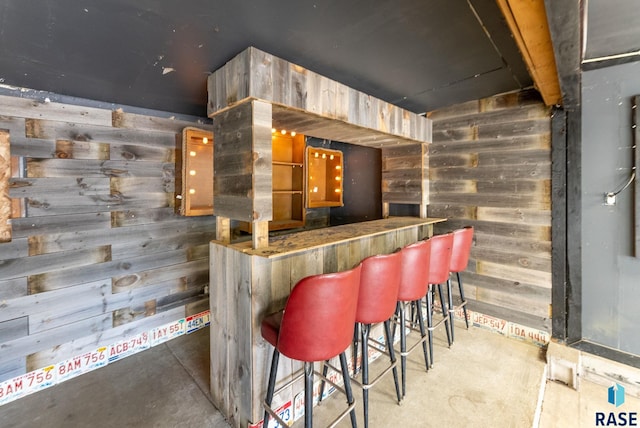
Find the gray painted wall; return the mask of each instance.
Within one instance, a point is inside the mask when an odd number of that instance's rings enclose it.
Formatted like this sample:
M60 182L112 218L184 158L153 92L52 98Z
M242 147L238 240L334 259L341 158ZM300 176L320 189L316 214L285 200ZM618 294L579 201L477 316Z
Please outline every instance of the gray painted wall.
M621 188L630 176L633 160L631 121L631 97L640 93L640 61L586 72L582 76L583 87L582 164L582 246L582 331L584 339L629 353L640 355L640 336L636 333L640 322L640 259L633 258L633 185L618 195L616 206L605 206L604 193Z

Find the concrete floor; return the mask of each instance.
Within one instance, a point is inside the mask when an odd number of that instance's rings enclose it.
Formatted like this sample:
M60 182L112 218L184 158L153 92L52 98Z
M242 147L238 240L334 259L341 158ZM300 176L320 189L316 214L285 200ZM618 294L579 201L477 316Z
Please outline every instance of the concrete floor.
M392 377L387 375L370 393L370 427L533 427L576 427L595 426L595 412L619 411L607 402L607 387L583 381L579 392L558 383L544 381L545 363L542 350L538 347L479 328L464 329L462 323L457 323L455 344L448 350L442 337L437 336L434 368L427 373L419 349L409 357L407 395L400 406L396 403ZM0 407L0 428L29 427L206 427L225 428L229 426L210 402L208 372L209 328L171 341L45 390ZM315 426L321 427L338 412L343 400L337 393L314 409ZM640 400L627 396L626 411L640 408ZM363 427L360 401L358 405L358 425ZM338 425L347 428L350 424L348 417ZM372 364L372 371L382 364L382 359ZM355 389L356 399L361 401L361 390ZM539 405L541 390L545 400ZM294 426L302 426L301 419Z

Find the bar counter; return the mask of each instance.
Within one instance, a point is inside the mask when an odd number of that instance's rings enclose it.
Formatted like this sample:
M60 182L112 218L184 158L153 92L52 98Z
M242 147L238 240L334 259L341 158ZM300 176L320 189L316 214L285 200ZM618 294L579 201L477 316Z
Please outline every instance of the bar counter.
M214 403L234 427L245 427L262 419L262 403L265 393L272 348L260 336L260 322L264 316L283 308L292 288L298 280L310 275L335 272L350 269L368 256L393 252L398 248L432 235L432 224L446 220L437 218L392 217L385 219L311 230L271 237L267 247L251 249L251 242L225 243L214 241L210 242L211 370L211 392ZM291 412L294 412L295 396L305 388L302 381L273 399L275 405L291 402ZM300 363L282 357L279 368L279 383L302 367Z

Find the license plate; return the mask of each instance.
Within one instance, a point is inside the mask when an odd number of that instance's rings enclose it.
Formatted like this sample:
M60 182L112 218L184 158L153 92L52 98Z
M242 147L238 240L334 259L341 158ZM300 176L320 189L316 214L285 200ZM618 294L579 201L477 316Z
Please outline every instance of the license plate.
M75 356L57 364L56 373L57 371L57 382L59 383L104 366L108 364L108 355L109 347L101 347L97 349L81 355Z
M292 402L288 400L288 402L279 407L280 408L275 409L275 413L289 426L293 424L292 415ZM267 428L283 428L275 419L271 417ZM262 420L257 423L248 425L249 428L263 428L264 421Z
M47 367L36 370L30 372L25 375L26 379L27 387L28 388L27 393L28 394L53 386L56 382L56 366L52 365Z
M108 361L113 362L136 353L147 349L151 346L148 332L143 332L129 339L123 340L111 345L109 353Z
M177 321L152 329L150 333L150 340L151 346L155 346L177 337L185 334L185 320L184 318Z
M210 311L205 311L198 314L190 316L186 318L186 333L189 334L200 329L210 325Z

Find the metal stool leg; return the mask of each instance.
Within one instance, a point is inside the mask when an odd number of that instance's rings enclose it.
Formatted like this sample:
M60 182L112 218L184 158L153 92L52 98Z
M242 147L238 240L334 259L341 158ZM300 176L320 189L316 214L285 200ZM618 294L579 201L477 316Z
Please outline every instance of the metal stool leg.
M340 360L342 372L344 380L344 388L347 396L348 404L351 405L354 403L354 399L349 376L348 366L345 353L344 352L340 354ZM356 413L355 407L350 411L350 415L352 428L357 428Z
M384 322L385 335L386 337L387 346L390 356L391 364L396 362L395 352L393 346L393 337L395 337L391 335L390 321L388 320ZM396 391L398 402L399 404L402 398L399 386L397 367L392 367L393 374Z
M453 299L452 289L450 277L447 280L447 288L448 304L449 306L448 311L450 323L451 335L451 339L452 343L455 341L454 330L455 311Z
M465 321L467 330L469 328L469 324L468 320L466 304L467 302L464 295L463 286L461 279L460 272L456 272L459 288L460 295L461 297L464 316Z
M279 357L280 354L278 350L274 348L274 350L269 377L268 384L267 392L265 402L269 406L271 406L275 387ZM264 415L263 421L263 426L267 428L269 421L270 414L265 410Z
M360 323L356 323L355 325L354 332L352 352L353 371L354 377L357 372L357 367L358 345L359 337L361 333Z
M441 284L437 284L438 292L442 309L443 316L445 325L446 335L447 333L448 346L450 347L452 343L452 340L450 331L449 318L447 306L446 302L443 297L442 287Z
M434 360L433 339L433 314L432 310L433 304L433 298L431 290L431 286L430 284L426 295L427 305L426 309L427 313L427 326L429 346L429 352L431 360L431 368L433 365Z
M405 316L405 304L401 303L398 308L400 319L400 338L401 360L402 389L402 397L406 396L406 339Z
M425 329L424 322L421 311L421 302L419 299L415 304L418 320L421 335L421 339L423 339L426 335ZM424 340L422 340L423 353L424 354L426 369L428 372L429 368L429 357L427 351L427 345Z
M361 327L362 358L361 367L362 373L363 395L364 424L365 428L368 428L368 390L369 380L368 357L368 344L370 329L370 324L362 324Z
M305 382L305 418L304 416L305 424L305 428L312 428L313 422L312 414L313 404L313 383L314 373L313 362L304 362Z

